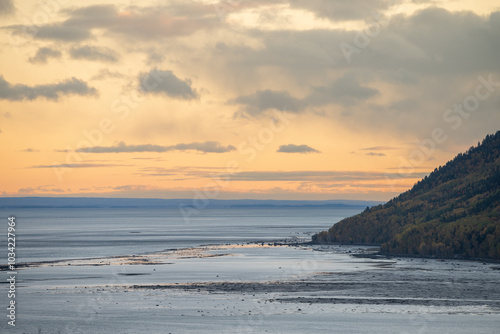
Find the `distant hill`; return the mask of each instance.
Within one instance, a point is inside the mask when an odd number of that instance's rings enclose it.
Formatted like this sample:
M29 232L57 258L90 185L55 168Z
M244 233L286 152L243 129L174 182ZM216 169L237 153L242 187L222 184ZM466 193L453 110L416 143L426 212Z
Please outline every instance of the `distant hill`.
M466 153L458 155L445 165L435 169L432 173L417 183L414 187L383 205L368 208L362 213L339 222L329 229L313 236L313 242L320 243L373 244L381 245L381 252L391 254L454 258L484 258L500 260L500 130L496 134L487 136L477 147L471 147Z
M80 197L0 197L0 208L104 208L165 208L194 207L200 209L207 207L211 208L246 207L336 207L334 208L350 207L363 208L363 207L376 205L382 203L375 201L341 200L309 201L303 200L232 200L180 199L156 199L134 198L104 198Z

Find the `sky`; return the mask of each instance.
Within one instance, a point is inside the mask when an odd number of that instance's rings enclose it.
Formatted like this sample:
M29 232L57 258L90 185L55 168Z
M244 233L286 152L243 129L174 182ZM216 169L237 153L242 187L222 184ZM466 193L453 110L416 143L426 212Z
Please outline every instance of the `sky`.
M64 0L34 1L0 0L0 177L0 196L79 196L216 199L277 199L314 200L337 199L387 200L410 188L415 182L500 127L500 2L493 0L405 0L323 0L123 1L117 0L80 2Z

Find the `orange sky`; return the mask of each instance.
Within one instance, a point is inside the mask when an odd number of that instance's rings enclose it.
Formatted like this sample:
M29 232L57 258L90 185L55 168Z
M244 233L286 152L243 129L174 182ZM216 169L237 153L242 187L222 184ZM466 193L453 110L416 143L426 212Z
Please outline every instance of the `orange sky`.
M8 2L1 8L0 95L0 152L2 156L0 192L2 196L79 196L189 198L201 193L210 198L309 199L363 199L386 200L411 187L417 180L498 128L500 97L499 71L500 9L495 1L443 1L431 4L387 1L277 1L167 2L143 1L139 5L124 1L95 1L71 4L61 0L44 7L38 1Z

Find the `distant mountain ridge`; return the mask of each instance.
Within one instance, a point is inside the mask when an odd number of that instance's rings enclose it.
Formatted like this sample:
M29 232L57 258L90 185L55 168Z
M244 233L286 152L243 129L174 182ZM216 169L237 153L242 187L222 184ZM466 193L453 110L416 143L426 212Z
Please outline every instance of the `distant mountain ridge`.
M167 208L188 207L203 208L207 207L212 208L235 207L363 207L377 205L381 203L377 201L345 200L332 200L318 201L296 200L236 200L176 199L157 199L135 198L105 198L83 197L0 197L0 208Z
M420 181L411 189L391 200L385 204L366 209L363 213L343 220L334 225L327 231L321 232L313 236L313 242L320 243L375 244L381 245L381 252L389 254L426 256L435 257L485 258L500 260L500 130L496 134L487 136L477 147L472 147L465 153L461 153L445 165L435 169L431 174Z

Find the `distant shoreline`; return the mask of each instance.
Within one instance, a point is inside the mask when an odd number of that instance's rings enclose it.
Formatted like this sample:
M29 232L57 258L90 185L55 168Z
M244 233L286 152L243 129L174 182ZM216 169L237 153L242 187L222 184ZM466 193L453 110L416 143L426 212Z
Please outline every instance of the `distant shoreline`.
M186 208L194 208L199 210L207 208L273 208L277 207L282 208L358 208L362 208L374 206L385 202L376 201L354 200L272 200L238 199L233 200L223 199L207 199L203 200L191 199L170 199L148 198L120 198L98 197L0 197L0 208L5 209L30 208L177 208L181 207Z

